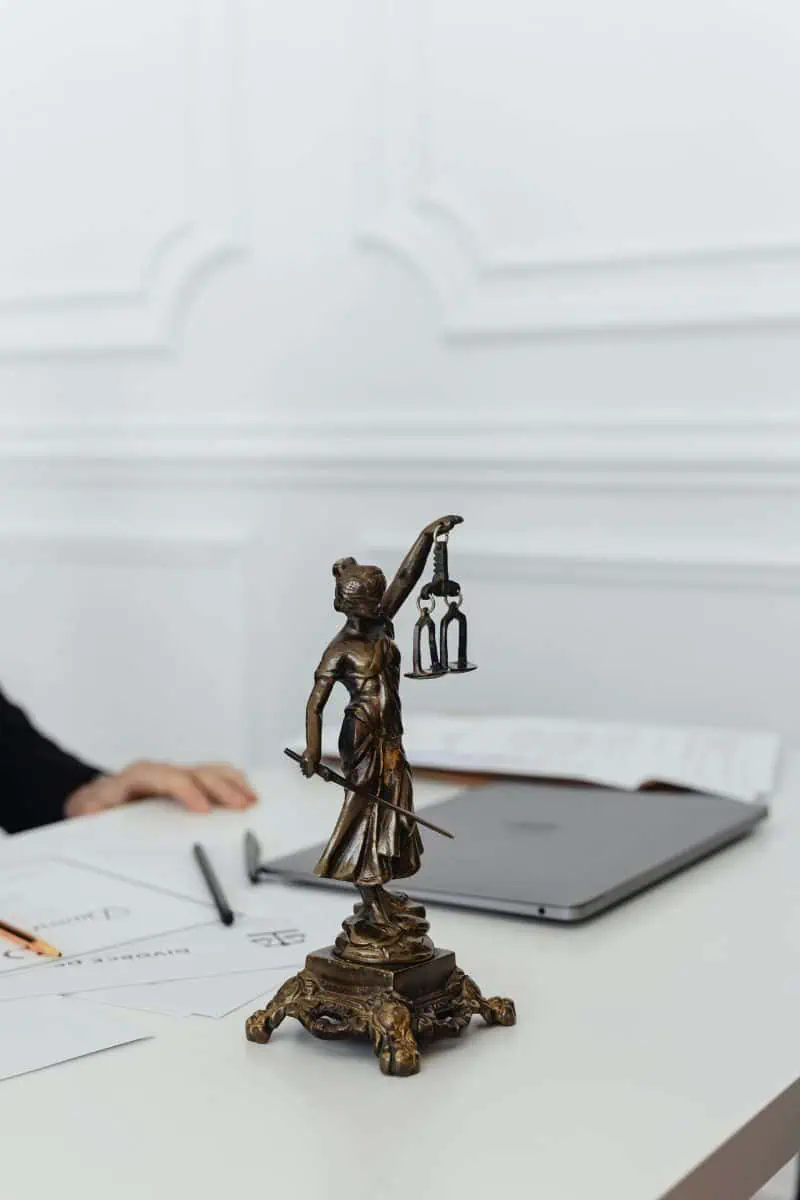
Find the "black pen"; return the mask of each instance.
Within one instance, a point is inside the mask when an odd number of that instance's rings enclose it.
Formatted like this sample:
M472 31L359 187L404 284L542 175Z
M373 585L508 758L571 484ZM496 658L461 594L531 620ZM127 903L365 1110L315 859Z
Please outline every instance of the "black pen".
M251 883L258 883L260 872L260 847L257 838L250 830L245 833L244 845L246 872Z
M247 831L245 835L244 844L245 864L247 876L252 884L257 884L262 876L272 876L269 867L261 863L261 849L256 835L251 831Z
M229 927L234 921L234 913L230 907L204 848L199 844L194 844L193 852L218 911L221 922Z

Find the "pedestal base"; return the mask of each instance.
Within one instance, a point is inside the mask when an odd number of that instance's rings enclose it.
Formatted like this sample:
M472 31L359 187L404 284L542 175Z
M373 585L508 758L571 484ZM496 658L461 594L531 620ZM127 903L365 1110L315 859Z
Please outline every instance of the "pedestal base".
M457 966L452 951L438 950L427 961L410 965L362 965L343 960L330 947L308 955L304 969L285 983L265 1008L256 1012L246 1022L246 1036L251 1042L268 1043L272 1033L287 1016L297 1018L312 1035L327 1039L367 1035L372 1041L383 1074L404 1076L415 1074L421 1068L418 1042L440 1036L458 1036L476 1014L489 1024L514 1025L516 1018L513 1001L501 998L484 998L476 984Z

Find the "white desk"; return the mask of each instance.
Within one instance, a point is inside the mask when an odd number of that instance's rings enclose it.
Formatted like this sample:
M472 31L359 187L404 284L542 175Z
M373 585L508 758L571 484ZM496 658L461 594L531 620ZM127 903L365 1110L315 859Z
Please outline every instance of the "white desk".
M484 1028L478 1020L459 1041L446 1041L424 1054L421 1074L410 1079L384 1078L367 1045L319 1042L287 1020L266 1047L244 1041L244 1010L222 1021L154 1019L158 1038L0 1084L3 1195L12 1200L80 1197L84 1200L211 1200L262 1195L398 1200L433 1197L531 1196L539 1200L746 1200L800 1147L800 868L800 755L791 761L771 819L755 837L584 927L556 928L515 920L432 908L433 932L487 992L511 995L517 1003L517 1028ZM328 834L336 807L335 797L281 765L261 778L264 800L257 813L191 817L159 801L57 826L0 843L0 860L53 852L109 863L198 895L204 894L187 848L199 836L210 848L235 901L254 893L267 904L270 885L242 886L241 837L247 825L259 829L267 853L283 852ZM333 934L350 901L344 894L325 894ZM420 784L421 802L449 790Z

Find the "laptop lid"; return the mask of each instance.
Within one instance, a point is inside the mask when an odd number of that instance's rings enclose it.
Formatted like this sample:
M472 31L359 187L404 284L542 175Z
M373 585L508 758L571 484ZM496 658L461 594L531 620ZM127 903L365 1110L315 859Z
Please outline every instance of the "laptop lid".
M767 814L767 807L700 793L673 791L630 792L590 787L502 781L465 790L420 813L455 833L454 842L423 830L425 849L420 873L406 884L416 899L564 921L582 921L749 833ZM313 867L323 847L317 846L269 863L271 870L292 881L342 886L313 876Z

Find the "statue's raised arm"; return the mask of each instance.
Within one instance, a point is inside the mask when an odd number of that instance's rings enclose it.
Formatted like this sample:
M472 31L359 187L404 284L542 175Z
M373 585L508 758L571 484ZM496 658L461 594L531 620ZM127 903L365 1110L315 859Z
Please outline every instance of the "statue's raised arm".
M387 618L392 619L412 592L421 577L433 546L434 538L437 533L448 533L458 524L464 522L461 516L451 514L438 518L423 529L405 557L393 579L386 589L381 606L383 612Z

